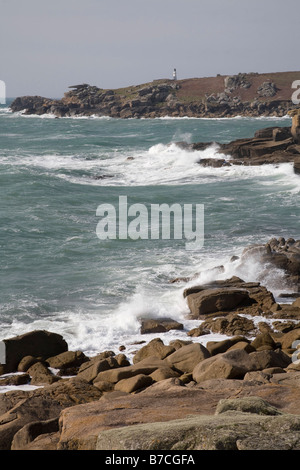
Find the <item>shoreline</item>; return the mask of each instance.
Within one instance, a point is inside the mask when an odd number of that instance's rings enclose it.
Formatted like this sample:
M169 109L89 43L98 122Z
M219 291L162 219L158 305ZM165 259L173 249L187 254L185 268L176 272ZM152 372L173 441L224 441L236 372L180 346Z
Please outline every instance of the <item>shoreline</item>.
M201 120L215 121L245 120L268 120L272 121L291 120L291 116L288 111L285 115L254 114L252 115L238 113L231 116L224 116L222 117L217 115L201 116L196 115L192 116L185 114L178 116L173 116L172 114L160 115L150 117L140 116L128 117L124 118L116 116L111 116L107 114L78 114L58 116L54 113L48 112L43 114L37 113L28 113L27 109L13 110L10 103L9 105L0 105L0 111L13 115L27 118L56 119L78 119L87 120L91 119L106 120L119 120L126 121L135 120L139 121L148 120ZM17 98L11 98L12 102Z
M280 121L291 120L291 117L287 114L283 116L270 116L266 115L252 116L245 115L245 116L240 115L224 117L207 117L189 116L185 115L181 116L171 116L171 115L152 117L133 117L125 118L115 117L104 115L82 115L66 116L58 117L54 114L48 113L40 115L38 114L26 114L25 110L16 112L11 110L9 112L14 115L26 118L54 119L69 120L67 119L82 120L127 120L127 121L134 120L138 121L157 120L195 120L220 121L241 120L246 119L244 120L254 119L252 120Z

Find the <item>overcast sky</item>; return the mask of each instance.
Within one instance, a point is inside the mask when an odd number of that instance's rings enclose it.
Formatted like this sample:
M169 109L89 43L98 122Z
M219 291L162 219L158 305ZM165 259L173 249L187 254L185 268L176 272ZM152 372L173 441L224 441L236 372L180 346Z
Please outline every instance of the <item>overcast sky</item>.
M300 71L300 49L299 32L300 0L71 0L0 0L0 79L6 82L7 96L12 97L29 94L51 97L62 97L68 86L80 83L87 83L103 88L115 88L143 83L159 78L172 78L173 67L177 67L178 79L244 72Z

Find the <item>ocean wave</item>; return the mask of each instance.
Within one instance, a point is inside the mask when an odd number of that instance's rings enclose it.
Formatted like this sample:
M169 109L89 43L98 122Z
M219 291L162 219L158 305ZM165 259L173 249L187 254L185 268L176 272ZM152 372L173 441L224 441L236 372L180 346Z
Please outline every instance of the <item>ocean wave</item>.
M106 319L101 319L101 331L105 331L105 342L104 346L125 344L128 355L140 347L133 343L141 340L140 329L140 318L161 318L170 317L182 323L185 328L181 331L171 331L167 334L160 335L156 333L147 335L147 341L160 336L165 344L175 339L186 339L186 332L201 323L201 320L192 320L188 319L189 311L186 300L183 295L183 291L188 287L211 282L237 276L247 282L259 281L271 291L275 297L282 292L285 275L283 270L277 269L267 270L265 265L256 259L250 258L241 262L240 258L236 261L232 262L227 254L221 257L217 254L210 253L209 259L202 258L200 263L194 265L193 269L199 269L201 273L193 277L190 282L177 285L157 291L150 284L148 287L143 284L137 286L135 291L108 315ZM194 340L205 345L209 341L226 339L226 335L210 334ZM89 333L95 340L97 328L89 323L86 327ZM219 262L223 263L224 271L219 271L212 268ZM235 253L241 255L244 248L240 247ZM261 318L253 318L258 322Z
M12 112L10 108L8 107L0 107L0 115L4 115L11 114Z
M119 346L125 345L127 358L131 358L142 345L137 343L159 337L167 344L171 341L176 339L187 340L186 332L200 324L202 320L192 320L188 319L189 309L186 300L183 295L184 289L195 285L204 284L217 280L227 279L233 276L238 276L246 282L258 281L269 289L276 296L283 291L285 273L279 269L268 270L264 264L254 258L248 258L241 263L241 256L245 245L232 247L227 251L208 251L200 257L199 253L191 258L188 266L181 265L181 271L192 279L188 282L168 283L159 282L160 266L155 269L154 280L145 268L144 274L136 272L135 276L134 288L129 291L121 302L111 302L101 308L101 298L99 298L99 307L92 311L86 306L79 305L76 309L61 310L52 314L29 318L25 321L24 314L19 317L15 315L11 323L2 325L1 339L16 336L34 330L48 330L62 335L67 342L70 350L81 350L89 356L97 355L100 351L109 350L118 352ZM140 336L140 322L142 318L164 318L169 317L182 323L184 330L173 330L167 333L160 334L156 333ZM205 336L194 338L188 340L199 342L205 346L208 341L221 340L228 336L217 334L209 334ZM174 275L174 265L168 267L164 258L163 270L166 276ZM20 306L23 313L29 307L23 302ZM112 292L117 290L117 282L112 286ZM233 254L239 257L234 261L230 260ZM214 269L218 265L223 265L223 270ZM251 241L251 237L242 240L247 243ZM260 318L253 318L255 322ZM252 241L259 242L257 238Z
M87 120L103 120L108 121L118 119L120 118L113 118L109 116L100 116L95 114L91 115L85 115L87 116L82 115L74 116L64 116L60 117L53 113L45 113L40 115L38 114L26 114L26 109L18 111L13 112L10 107L6 109L8 110L4 112L6 113L10 113L12 117L32 118L37 119L64 119ZM1 113L1 108L0 110L0 115Z
M266 164L254 166L246 165L236 165L231 161L231 157L219 153L217 144L212 144L206 150L191 151L174 143L168 144L159 143L152 146L147 150L137 151L123 150L119 151L103 152L90 159L83 155L63 155L57 154L0 156L0 165L11 165L15 168L35 169L41 171L46 171L47 175L64 179L76 184L110 186L132 186L204 184L242 180L257 180L258 184L272 187L275 183L278 189L293 192L300 192L300 178L294 172L292 163ZM205 166L198 163L203 159L223 159L227 164L221 167Z
M262 120L271 121L280 121L291 120L291 116L287 115L279 117L277 116L248 116L236 115L238 116L220 117L213 117L179 116L164 116L153 118L141 118L143 119L166 120L194 120L217 121L233 121L237 120L237 121L241 120L256 121Z
M50 113L46 113L41 115L33 114L26 114L26 109L25 109L15 112L14 113L11 109L11 117L19 117L31 119L55 119L56 117L54 114Z
M268 164L257 166L231 165L231 157L219 154L217 144L210 145L206 150L198 151L191 151L183 149L174 143L170 145L156 144L147 151L141 152L127 156L122 154L102 162L102 169L111 177L88 182L92 184L107 186L130 186L135 185L139 186L158 185L198 184L255 179L261 184L283 186L283 190L300 191L300 178L294 172L292 163L274 164ZM222 159L230 164L216 168L212 166L203 166L198 162L203 159Z
M241 115L225 117L213 117L181 116L171 116L167 115L165 116L158 116L153 118L143 117L138 118L134 117L126 118L125 121L135 120L136 121L154 121L158 120L163 121L187 121L191 120L202 121L267 121L291 121L291 117L289 115L279 116L243 116ZM117 117L113 117L106 115L99 115L95 114L89 115L81 115L65 116L59 117L52 113L46 113L41 115L35 114L26 114L26 109L17 112L13 112L10 107L5 108L0 108L0 116L2 112L14 116L30 118L51 119L63 119L86 120L98 120L113 121L120 120L124 121L124 119Z

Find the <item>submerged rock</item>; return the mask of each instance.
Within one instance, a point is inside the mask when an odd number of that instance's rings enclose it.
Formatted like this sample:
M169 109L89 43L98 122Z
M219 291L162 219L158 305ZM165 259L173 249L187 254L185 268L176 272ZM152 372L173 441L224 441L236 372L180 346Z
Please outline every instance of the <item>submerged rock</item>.
M141 325L141 329L140 330L141 334L158 333L164 333L171 330L183 330L183 324L174 320L170 318L165 317L163 318L159 318L153 319L145 318L140 320Z

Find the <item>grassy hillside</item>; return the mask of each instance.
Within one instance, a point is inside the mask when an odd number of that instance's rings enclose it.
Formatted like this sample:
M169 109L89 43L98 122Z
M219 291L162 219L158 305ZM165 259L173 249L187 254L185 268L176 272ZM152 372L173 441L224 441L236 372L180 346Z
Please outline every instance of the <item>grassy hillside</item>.
M300 71L294 71L290 72L266 73L261 74L255 73L243 74L252 85L248 88L239 87L230 93L232 97L236 96L240 97L242 101L252 101L256 98L262 101L271 101L275 97L262 97L258 95L257 90L263 83L268 82L274 83L277 89L276 100L283 101L291 100L291 97L294 90L290 87L295 80L300 80ZM175 81L179 88L173 92L182 103L201 102L205 99L206 95L218 94L224 92L226 75L219 75L215 77L192 78ZM163 79L139 85L122 88L113 90L119 95L132 99L136 98L142 88L165 83L171 83L174 81L167 79Z

